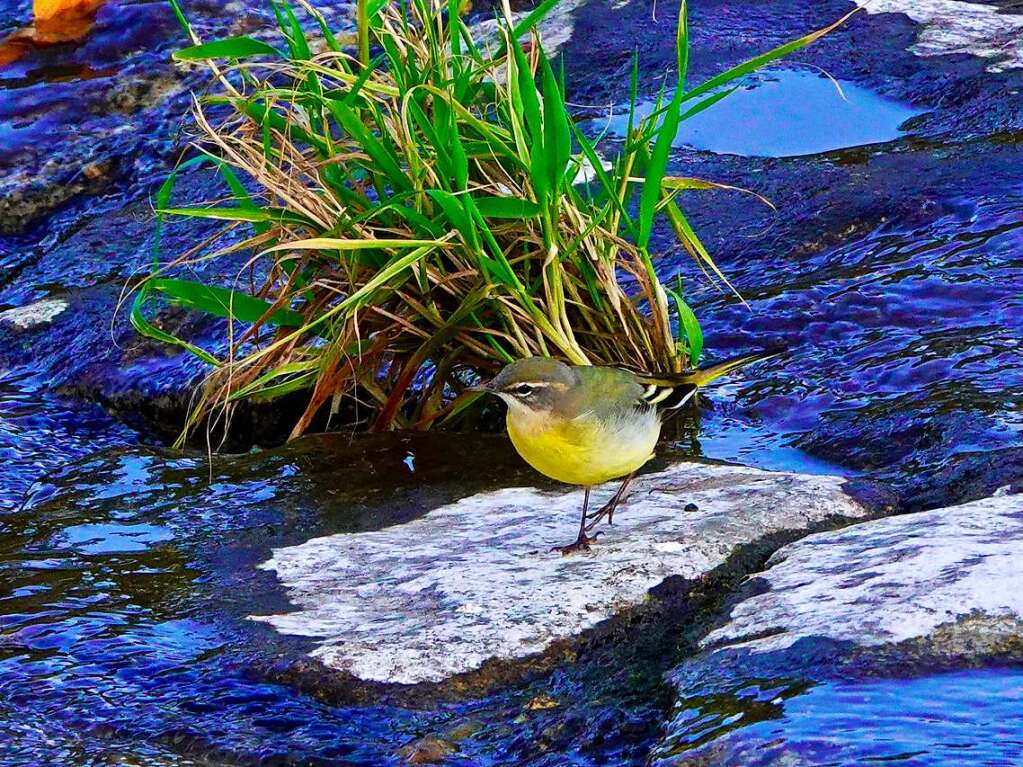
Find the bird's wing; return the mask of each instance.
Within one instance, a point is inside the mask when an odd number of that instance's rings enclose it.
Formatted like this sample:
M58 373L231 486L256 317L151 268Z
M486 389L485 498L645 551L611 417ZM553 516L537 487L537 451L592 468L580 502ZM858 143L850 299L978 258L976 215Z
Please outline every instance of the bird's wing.
M643 387L640 400L643 405L656 407L660 410L672 410L678 408L694 396L697 390L697 385L685 376L673 376L669 377L645 374L634 374L637 382Z
M645 388L630 371L617 367L584 366L575 368L580 383L570 408L576 415L591 414L603 417L616 416L640 407L646 407L650 404L643 399Z
M581 366L574 368L580 384L565 405L565 416L572 418L594 415L604 417L619 415L629 411L657 409L663 412L676 409L692 398L700 387L744 365L773 356L773 354L757 354L729 360L705 369L679 374L657 374L635 371L619 367Z

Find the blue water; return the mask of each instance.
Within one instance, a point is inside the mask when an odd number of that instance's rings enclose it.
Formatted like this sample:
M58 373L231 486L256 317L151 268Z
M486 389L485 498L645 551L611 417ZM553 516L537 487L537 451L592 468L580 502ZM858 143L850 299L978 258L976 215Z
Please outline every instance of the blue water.
M683 697L677 713L668 725L668 736L656 749L658 765L699 763L699 756L714 753L710 763L759 767L788 763L853 767L871 764L894 764L918 767L937 764L994 767L1013 767L1023 760L1023 670L1016 668L996 668L910 678L834 681L812 684L782 680L752 682L732 692L709 699L695 695Z
M836 80L817 72L805 70L778 69L748 77L732 94L683 121L675 140L675 145L718 153L747 156L786 157L816 154L846 148L887 142L902 137L901 125L921 112L907 105L886 98L856 83ZM628 126L628 105L621 107L606 121L594 121L593 128L607 127L613 134L624 135ZM656 99L637 102L635 117L636 121L653 113L657 105ZM698 102L694 99L685 106L690 109Z
M1019 445L1023 437L1023 190L1013 187L968 199L958 194L947 201L948 211L923 224L906 225L894 221L846 244L799 256L771 261L747 260L726 265L729 276L749 303L749 309L692 277L686 284L704 328L708 346L723 356L763 348L778 349L783 355L770 373L728 383L714 417L721 422L699 440L709 454L756 461L762 454L774 463L797 468L799 451L831 465L885 479L904 489L915 482L926 484L930 475L951 459Z
M212 562L209 557L239 557L247 530L282 522L273 502L292 470L285 464L269 466L251 483L234 474L207 481L203 460L127 451L65 469L60 497L3 515L0 554L3 588L0 606L0 762L7 764L107 764L120 755L149 764L189 764L212 755L215 763L303 754L339 763L381 764L403 739L414 736L417 714L382 707L353 710L328 706L264 681L248 670L254 659L274 651L237 614L232 620L223 589L249 590L232 578L253 578L250 560L238 567ZM221 550L217 543L226 535L232 542Z

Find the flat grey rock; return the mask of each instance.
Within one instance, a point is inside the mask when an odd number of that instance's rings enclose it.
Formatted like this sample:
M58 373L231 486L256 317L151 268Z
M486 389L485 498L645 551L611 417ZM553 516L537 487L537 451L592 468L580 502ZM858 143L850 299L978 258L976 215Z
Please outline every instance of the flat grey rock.
M860 647L894 645L942 633L942 643L977 649L993 647L996 632L1002 640L1019 635L1023 619L1023 494L1005 494L962 505L861 523L840 530L812 535L780 549L769 561L767 570L760 575L766 590L735 605L727 624L707 635L704 646L742 648L758 653L784 650L805 637L849 642Z
M843 491L843 478L766 472L749 468L683 463L639 479L610 527L590 553L562 557L550 547L570 542L575 536L582 491L551 493L529 488L512 488L472 496L437 509L409 523L371 532L336 534L278 550L260 568L275 571L297 610L283 615L254 616L284 633L319 639L313 655L329 667L366 681L407 684L438 681L478 669L490 659L518 660L542 653L559 640L574 637L619 613L643 604L650 590L672 575L694 580L724 563L736 547L780 531L803 530L830 517L863 517L868 511ZM597 505L614 489L609 486L594 492ZM698 512L682 511L688 503L696 503Z
M1003 13L996 3L985 4L960 0L854 0L869 13L902 13L923 27L911 51L920 56L935 56L966 53L993 60L987 70L997 72L1023 66L1023 16L1012 13Z

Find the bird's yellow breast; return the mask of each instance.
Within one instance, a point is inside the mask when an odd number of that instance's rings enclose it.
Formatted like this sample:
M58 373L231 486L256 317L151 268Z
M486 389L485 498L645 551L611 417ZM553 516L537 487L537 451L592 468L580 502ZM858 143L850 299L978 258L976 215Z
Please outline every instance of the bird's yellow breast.
M627 475L638 469L651 458L660 432L660 423L653 413L625 420L609 422L585 417L558 421L547 416L516 408L509 410L507 418L508 433L517 452L536 470L549 477L565 483L588 486L598 484Z

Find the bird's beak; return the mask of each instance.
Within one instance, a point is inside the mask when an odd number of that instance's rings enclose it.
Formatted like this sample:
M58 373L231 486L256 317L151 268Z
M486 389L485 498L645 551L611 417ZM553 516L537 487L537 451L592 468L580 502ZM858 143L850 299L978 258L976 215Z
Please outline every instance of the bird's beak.
M492 384L492 381L488 381L488 382L475 386L468 388L464 391L474 393L490 393L494 391Z

